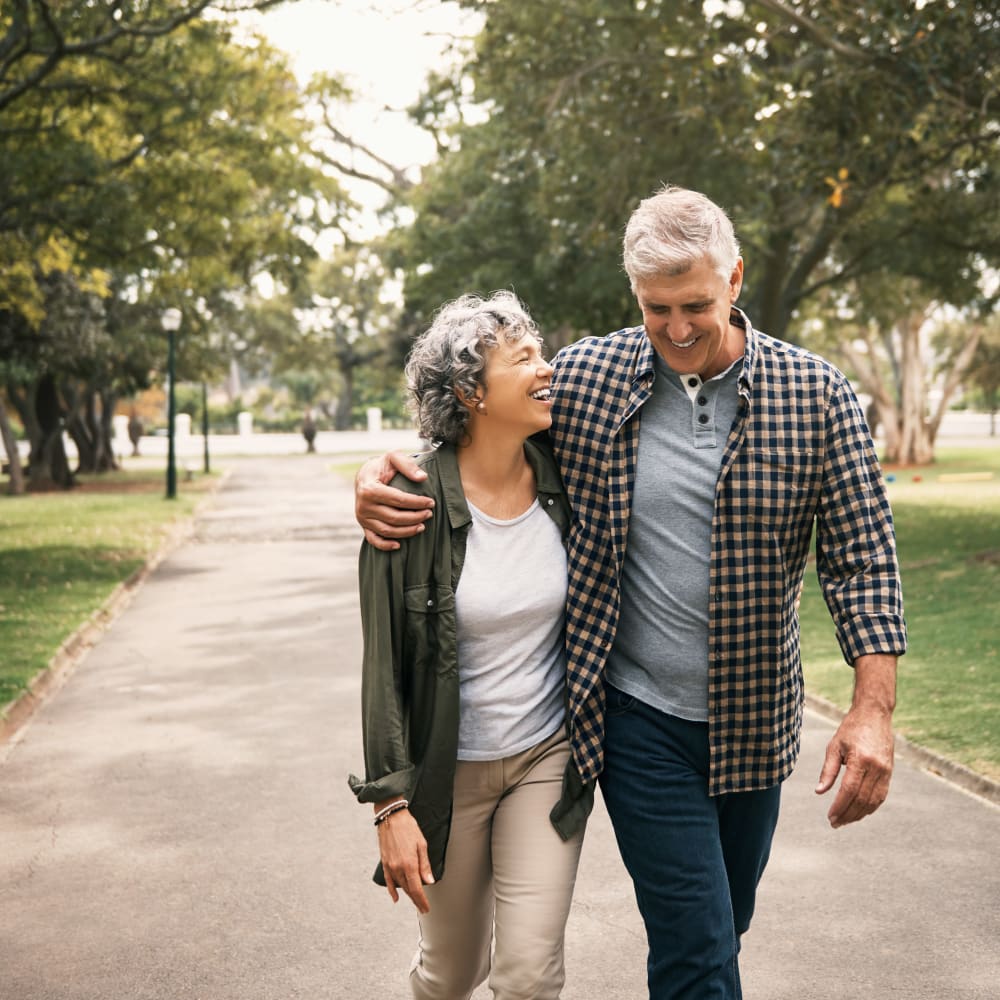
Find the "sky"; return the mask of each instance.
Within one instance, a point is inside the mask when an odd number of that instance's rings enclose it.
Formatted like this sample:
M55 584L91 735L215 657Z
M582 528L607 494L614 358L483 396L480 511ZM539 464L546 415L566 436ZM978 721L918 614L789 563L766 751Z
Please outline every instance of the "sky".
M340 123L346 133L357 136L392 163L403 166L427 162L434 154L433 142L406 120L405 108L417 98L428 69L440 63L450 34L465 32L462 12L453 3L424 0L297 0L258 16L260 28L273 44L289 53L299 80L304 83L317 71L342 74L360 98Z

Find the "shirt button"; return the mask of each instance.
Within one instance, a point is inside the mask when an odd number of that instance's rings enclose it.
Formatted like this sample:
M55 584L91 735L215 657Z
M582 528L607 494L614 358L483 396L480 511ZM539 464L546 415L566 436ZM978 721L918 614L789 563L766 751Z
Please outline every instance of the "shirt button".
M709 421L709 416L703 413L698 416L698 422L703 425Z
M427 601L427 605L428 607L432 607L434 603L433 599L428 599Z
M708 401L704 395L700 395L697 400L698 404L702 406L706 405Z
M699 383L699 381L696 377L692 377L688 379L688 385L692 387L696 387Z
M547 501L547 505L551 507L554 503L554 500L550 497Z

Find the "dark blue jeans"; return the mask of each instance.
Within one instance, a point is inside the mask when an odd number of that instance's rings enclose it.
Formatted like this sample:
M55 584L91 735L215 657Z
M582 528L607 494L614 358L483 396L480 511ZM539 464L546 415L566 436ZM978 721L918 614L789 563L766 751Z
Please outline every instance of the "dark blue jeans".
M779 810L780 785L765 790L712 797L708 795L708 726L666 715L609 685L606 723L605 762L600 784L625 866L630 873L648 938L648 983L650 1000L738 1000L742 997L738 967L739 941L751 922L757 885L766 864Z

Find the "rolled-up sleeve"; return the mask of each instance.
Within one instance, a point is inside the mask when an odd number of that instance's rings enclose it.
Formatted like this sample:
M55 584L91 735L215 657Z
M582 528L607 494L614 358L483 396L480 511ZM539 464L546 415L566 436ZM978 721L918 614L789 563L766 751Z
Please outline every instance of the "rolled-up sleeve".
M360 802L376 802L399 795L411 799L416 779L414 762L409 758L406 708L403 691L404 565L406 547L385 553L364 542L359 559L359 582L364 650L362 672L362 719L365 774L364 780L354 775L349 776L349 785Z
M852 665L859 656L876 653L902 655L906 650L906 635L892 515L879 463L858 400L846 380L841 375L831 398L822 491L817 514L816 550L818 579L835 624L838 641L845 659Z

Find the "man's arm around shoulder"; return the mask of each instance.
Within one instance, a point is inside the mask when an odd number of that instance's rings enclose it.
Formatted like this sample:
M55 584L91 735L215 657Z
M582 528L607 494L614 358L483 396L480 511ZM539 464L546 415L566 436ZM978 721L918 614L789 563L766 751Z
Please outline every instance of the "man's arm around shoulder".
M434 501L431 497L394 488L388 485L398 472L415 483L424 481L428 476L414 458L404 452L396 451L368 460L357 473L355 480L355 513L357 521L364 530L365 539L375 548L385 551L399 549L398 539L410 537L424 531L424 522L433 515Z

